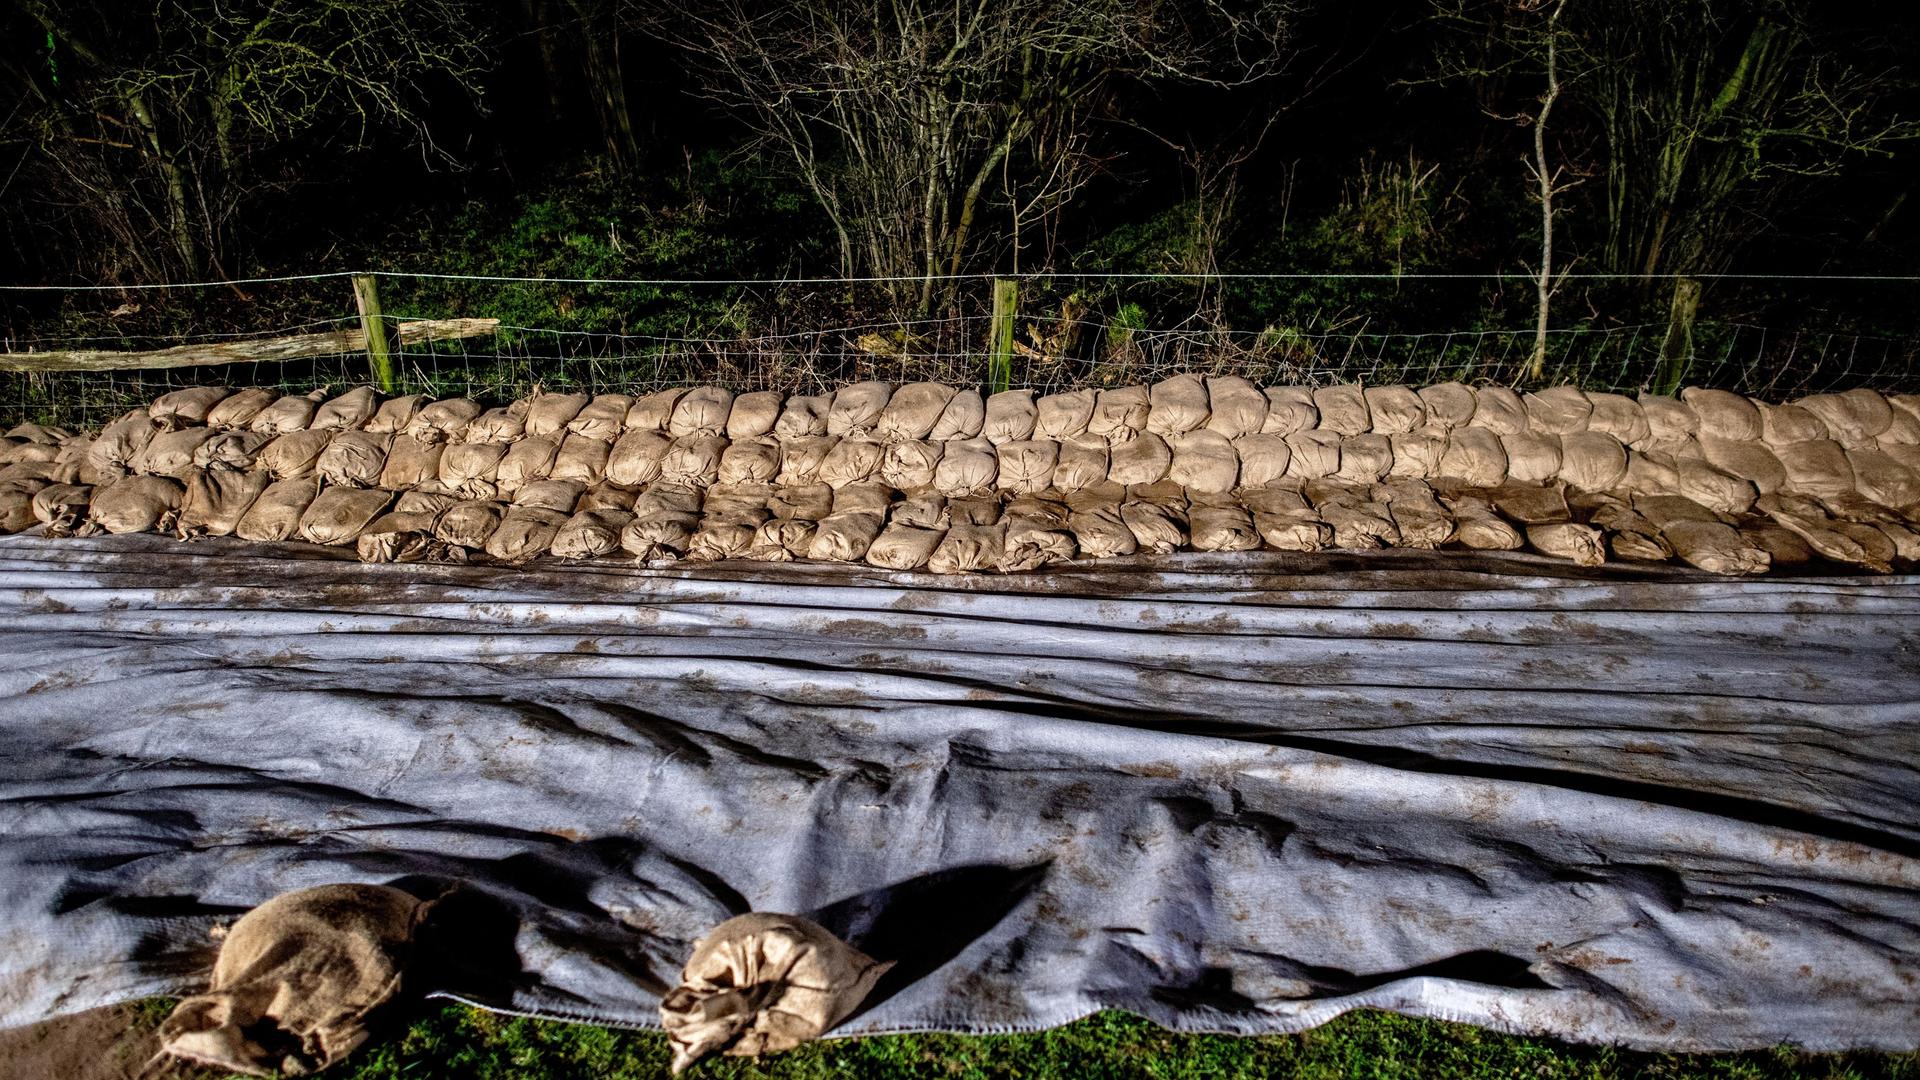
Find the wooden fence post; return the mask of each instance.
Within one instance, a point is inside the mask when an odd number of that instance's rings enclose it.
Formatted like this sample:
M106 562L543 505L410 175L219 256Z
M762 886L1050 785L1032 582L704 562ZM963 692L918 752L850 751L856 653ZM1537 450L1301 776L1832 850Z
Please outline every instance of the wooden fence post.
M373 381L382 393L392 393L394 388L394 373L391 352L392 341L389 321L383 316L378 297L375 277L370 274L357 274L352 280Z
M1011 364L1014 340L1014 325L1017 313L1019 294L1018 279L995 278L993 282L992 311L990 324L988 382L990 394L1010 389L1011 377Z

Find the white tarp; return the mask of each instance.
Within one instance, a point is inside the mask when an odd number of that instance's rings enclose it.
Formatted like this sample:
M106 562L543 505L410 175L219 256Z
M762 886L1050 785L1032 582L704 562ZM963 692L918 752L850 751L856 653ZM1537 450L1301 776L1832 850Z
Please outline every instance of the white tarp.
M18 1024L148 994L197 989L212 923L289 888L335 881L391 882L427 894L464 882L433 981L446 992L494 1009L648 1026L692 940L745 909L807 913L895 969L843 1032L1031 1030L1117 1007L1187 1031L1295 1032L1357 1005L1646 1048L1916 1047L1920 1004L1920 578L1709 579L1668 570L1581 569L1544 558L1423 553L1195 555L1068 566L1026 576L946 578L800 565L643 570L615 563L494 568L356 564L335 551L137 536L58 541L0 540L0 1024Z

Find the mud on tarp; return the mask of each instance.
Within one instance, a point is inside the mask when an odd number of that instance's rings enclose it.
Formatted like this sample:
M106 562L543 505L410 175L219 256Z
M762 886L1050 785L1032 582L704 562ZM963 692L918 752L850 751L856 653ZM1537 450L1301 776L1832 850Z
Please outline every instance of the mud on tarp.
M806 913L892 969L843 1032L1036 1029L1115 1007L1188 1031L1295 1032L1358 1006L1665 1049L1915 1047L1920 971L1919 579L1711 580L1669 569L1588 568L1527 556L1239 554L1107 561L1024 577L944 578L804 565L672 569L546 564L512 575L477 567L358 565L343 551L132 537L0 540L0 1024L18 1024L130 998L200 989L211 924L287 889L337 880L392 883L425 896L464 881L468 916L436 987L489 1008L648 1026L694 940L724 918L750 909Z

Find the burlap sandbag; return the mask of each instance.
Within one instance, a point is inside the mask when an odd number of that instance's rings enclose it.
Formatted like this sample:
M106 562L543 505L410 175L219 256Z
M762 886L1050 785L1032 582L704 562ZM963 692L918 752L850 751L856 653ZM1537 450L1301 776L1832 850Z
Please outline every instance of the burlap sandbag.
M157 427L144 409L136 409L125 414L106 426L94 440L89 450L88 461L100 471L127 470L157 431Z
M1060 443L1057 462L1052 476L1051 487L1063 493L1069 493L1106 482L1110 464L1108 444L1104 438L1087 432Z
M638 486L650 483L659 477L661 464L672 445L672 440L662 432L645 429L629 429L622 434L612 447L605 471L606 480L626 486Z
M195 466L195 457L200 448L218 433L213 429L202 427L191 427L156 433L131 465L136 472L182 479L189 475Z
M1209 419L1210 409L1205 383L1200 376L1193 374L1179 374L1154 384L1149 389L1150 403L1147 430L1163 437L1180 434L1203 427Z
M1786 480L1786 472L1779 460L1763 441L1734 442L1709 435L1701 435L1697 441L1705 460L1720 471L1751 482L1759 494L1770 494L1779 490Z
M757 391L736 396L728 417L725 434L732 441L740 441L768 436L773 433L785 401L784 395L777 391Z
M275 542L296 538L305 512L320 492L319 480L309 477L280 479L269 485L242 516L233 533L241 539L257 542Z
M808 558L818 561L847 562L862 562L871 545L885 527L885 512L863 509L842 511L836 504L836 511L819 522L808 552Z
M1557 488L1538 485L1508 483L1485 493L1502 515L1521 525L1553 524L1572 520L1572 512L1564 492Z
M1277 485L1256 489L1243 489L1239 494L1242 505L1251 512L1254 526L1266 544L1278 550L1308 552L1323 550L1333 542L1333 530L1313 510L1301 492L1295 488Z
M442 561L457 561L449 556L447 546L436 542L432 533L436 515L429 513L404 513L390 510L373 521L354 540L356 558L362 563L409 563L427 560Z
M943 454L936 466L933 484L939 493L950 498L982 493L994 487L998 474L998 455L990 442L982 437L970 440L945 442Z
M1445 431L1470 424L1476 411L1477 399L1473 389L1457 382L1446 382L1421 388L1417 391L1427 416L1427 424Z
M1798 405L1790 404L1774 405L1762 402L1755 402L1761 416L1762 428L1761 439L1770 447L1781 447L1799 442L1830 439L1830 433L1825 423L1814 413Z
M903 491L931 486L943 454L947 454L947 444L943 442L929 442L917 439L906 442L896 442L887 447L887 453L879 458L879 477L886 485ZM1106 455L1102 454L1099 464L1106 468Z
M1782 492L1816 497L1841 494L1855 490L1855 478L1844 448L1834 440L1812 440L1776 448L1775 453L1786 474L1786 479L1780 488Z
M1147 386L1134 385L1125 387L1100 389L1097 393L1095 407L1087 426L1087 434L1106 439L1110 445L1118 445L1129 441L1145 430L1150 408L1150 396Z
M1316 388L1313 392L1313 399L1319 415L1319 427L1348 437L1370 432L1371 420L1364 394L1360 386L1348 384Z
M812 520L772 518L757 529L751 545L743 557L752 560L786 562L805 557L817 528L817 522Z
M1500 435L1490 428L1476 424L1450 431L1447 449L1441 460L1437 475L1455 478L1477 487L1497 487L1507 479L1507 459ZM1478 399L1483 403L1490 398L1483 390Z
M504 514L498 526L489 537L484 548L485 552L496 561L512 565L524 564L548 551L561 526L565 524L570 515L559 511L528 507L511 507Z
M86 517L91 499L96 487L67 484L42 484L30 497L29 505L35 520L44 526L48 536L69 536Z
M784 437L780 438L782 465L776 481L779 485L800 486L818 483L821 465L840 440L832 436Z
M739 485L717 485L707 490L703 504L701 522L690 543L687 553L689 561L709 562L744 557L753 546L759 527L772 518L768 506L773 489L764 484L743 484Z
M1520 434L1500 436L1500 441L1507 460L1507 475L1510 480L1528 483L1543 483L1552 481L1559 477L1563 461L1561 442L1559 436L1525 432Z
M631 512L605 509L576 512L558 529L551 542L549 550L553 556L566 560L580 560L601 557L620 549L620 532L633 517Z
M51 442L38 442L9 439L5 443L5 448L0 451L0 467L24 463L51 463L60 457L62 445Z
M149 408L149 415L167 431L184 427L204 425L212 409L233 392L225 386L201 386L172 391L156 398Z
M1172 456L1167 475L1168 480L1196 492L1214 494L1229 492L1237 485L1239 473L1239 461L1232 443L1221 433L1207 427L1171 436L1167 440Z
M502 456L495 470L494 482L501 493L510 494L526 484L545 479L550 476L559 448L558 441L551 436L527 436L510 444L506 454Z
M1536 433L1562 436L1587 431L1593 408L1591 400L1578 387L1562 385L1524 394L1523 400L1528 416L1528 429Z
M73 433L63 428L30 422L22 422L6 432L4 438L11 440L21 440L46 445L59 446L72 437Z
M1006 527L1002 524L980 525L956 522L950 528L928 561L926 568L931 572L941 574L974 573L997 568L1001 561L1004 551Z
M1607 491L1616 487L1624 480L1628 465L1625 447L1613 436L1595 431L1579 431L1560 436L1561 466L1557 476L1560 481L1585 491Z
M316 460L315 471L326 484L348 487L377 487L386 462L388 448L393 436L372 434L357 430L345 430L334 435Z
M379 478L379 486L391 490L403 490L437 479L440 464L447 444L428 443L410 436L394 436Z
M1630 446L1644 442L1651 436L1651 426L1641 406L1632 399L1620 394L1592 392L1586 395L1593 409L1587 421L1587 430L1611 435L1623 444Z
M947 528L926 528L895 521L888 523L869 547L865 557L866 563L880 568L906 571L925 567L946 535Z
M493 497L499 491L496 479L499 466L510 448L507 443L477 443L433 444L444 446L439 459L437 478L440 485L469 499L484 499Z
M1430 423L1413 431L1390 436L1389 441L1392 459L1389 476L1422 479L1436 474L1444 457L1448 438L1448 429Z
M1920 445L1920 417L1900 407L1893 407L1891 411L1892 421L1889 426L1872 440L1874 445L1883 449L1889 445L1912 446Z
M1021 494L1012 499L1005 508L1002 519L1005 529L1002 557L998 567L1004 572L1025 572L1055 562L1071 560L1077 552L1077 546L1068 523L1070 512L1064 501Z
M1675 445L1694 438L1700 430L1699 418L1690 406L1676 398L1657 395L1641 394L1637 401L1649 426L1649 436L1631 448L1638 450L1672 453Z
M716 437L723 434L732 409L733 396L730 390L716 386L706 385L693 388L681 397L675 405L667 426L667 433L678 439L695 436Z
M547 438L558 443L567 426L589 402L589 396L583 393L557 393L537 392L529 399L524 424L526 436Z
M947 499L931 488L923 488L916 490L904 492L902 498L888 507L889 523L899 523L932 529L943 529L949 524L950 516Z
M272 481L266 472L214 468L194 471L187 484L176 524L177 533L183 540L203 536L225 536L233 533L242 517Z
M482 408L479 403L467 398L455 398L437 401L424 405L414 413L404 432L424 441L457 441L471 422L481 414Z
M1371 486L1359 487L1331 478L1324 478L1306 483L1305 492L1316 513L1334 529L1334 547L1346 550L1365 550L1397 545L1400 538L1387 505L1373 498Z
M1334 475L1339 471L1342 436L1337 432L1325 429L1311 429L1293 433L1283 437L1289 448L1289 459L1286 475L1294 479L1309 480Z
M623 432L625 417L635 401L631 396L622 394L603 394L593 397L566 425L566 430L572 434L610 444Z
M1206 427L1230 440L1261 432L1264 428L1269 402L1263 390L1240 376L1214 376L1206 379L1209 413Z
M999 392L987 398L981 435L996 446L1011 442L1031 440L1037 421L1037 408L1033 400L1033 392L1027 388Z
M1387 435L1372 433L1342 439L1340 454L1340 467L1334 475L1342 480L1358 484L1372 484L1382 479L1391 471L1393 460L1391 439Z
M729 485L773 482L779 473L782 461L780 444L770 436L731 440L722 455L717 478L717 483Z
M33 511L33 495L47 485L38 482L0 483L0 535L9 535L34 526L38 520Z
M821 462L817 474L818 480L836 488L872 481L877 475L886 452L886 445L871 438L859 437L842 437L828 452Z
M222 399L208 411L205 420L207 426L225 429L246 427L258 413L280 397L276 391L264 388L254 387L240 390Z
M691 435L676 438L661 460L659 482L681 486L704 487L717 481L720 458L727 446L727 441L722 435Z
M1426 425L1428 420L1425 406L1420 396L1413 390L1405 386L1366 387L1362 393L1368 408L1372 433L1383 435L1401 434Z
M901 385L895 390L874 426L874 436L885 442L924 440L928 436L955 392L953 388L935 382L914 382Z
M678 559L685 553L698 526L703 498L702 490L696 488L660 483L652 486L635 500L633 518L621 531L621 547L640 561L654 561Z
M1517 393L1507 387L1495 386L1482 386L1475 390L1475 411L1469 426L1486 430L1501 436L1517 434L1529 430L1529 417L1525 404Z
M933 441L947 441L968 440L980 437L985 421L985 403L977 390L964 389L959 391L949 400L928 436Z
M1603 530L1608 553L1617 559L1640 561L1664 561L1673 557L1672 546L1661 536L1659 528L1623 500L1607 494L1590 493L1580 497L1589 526Z
M1681 398L1698 419L1698 432L1723 439L1745 441L1760 439L1762 432L1760 414L1751 401L1737 394L1722 390L1690 387L1681 391Z
M78 531L84 535L103 531L116 534L172 530L184 493L184 484L170 477L141 475L128 477L94 489L88 507L86 524Z
M1319 424L1319 414L1313 400L1312 388L1304 386L1281 386L1267 388L1264 393L1268 400L1268 409L1261 432L1284 437L1298 432L1315 429Z
M1454 521L1424 481L1407 478L1393 478L1373 486L1372 501L1386 504L1401 546L1419 549L1435 549L1451 540L1454 532Z
M1155 554L1168 554L1188 544L1188 502L1184 488L1171 482L1163 482L1130 486L1120 509L1122 520L1133 534L1139 550Z
M844 386L834 393L827 415L826 434L866 439L873 437L876 425L890 403L894 388L892 383L870 380Z
M624 430L666 433L680 399L688 392L686 388L671 388L637 396L624 421Z
M1076 547L1084 557L1101 558L1131 555L1137 550L1137 543L1131 530L1121 516L1120 505L1125 496L1125 489L1110 481L1067 495L1069 510L1068 526L1074 535Z
M1887 537L1877 531L1829 517L1822 505L1813 499L1791 495L1774 495L1758 501L1756 508L1777 523L1798 535L1821 557L1832 561L1861 567L1875 573L1889 573L1895 552Z
M470 422L461 434L460 441L470 443L495 443L508 444L525 436L525 421L530 402L526 399L520 399L505 407L488 409Z
M457 495L415 489L400 492L392 513L431 513L437 521L439 515L452 506L462 501Z
M278 436L261 448L256 456L256 467L265 469L277 479L295 479L313 475L320 455L332 438L331 433L301 430Z
M443 511L435 523L435 538L450 545L471 549L484 549L489 539L497 529L507 509L505 503L484 499L476 499L456 503Z
M1152 431L1141 431L1135 438L1111 447L1109 454L1109 466L1108 479L1123 486L1131 486L1155 483L1165 478L1172 463L1172 452L1165 439Z
M214 435L199 446L194 453L193 464L201 468L253 469L259 452L273 437L244 430L219 430Z
M1090 388L1044 396L1036 402L1035 438L1059 442L1085 433L1096 403L1097 391Z
M1815 553L1802 537L1774 522L1763 519L1745 519L1736 527L1743 541L1768 554L1770 568L1801 565L1812 561Z
M378 489L360 489L340 487L325 487L301 517L300 538L312 543L330 546L349 544L376 518L382 513L393 499L393 493Z
M768 507L775 517L788 519L817 521L822 519L832 512L836 491L824 483L776 486L770 493Z
M1909 563L1920 561L1920 531L1916 531L1914 518L1857 494L1820 499L1820 503L1835 520L1868 525L1886 536L1893 546L1898 559Z
M1606 561L1604 537L1600 530L1572 522L1527 526L1525 530L1528 545L1542 554L1569 560L1581 566L1600 566Z
M1920 473L1902 464L1892 456L1878 449L1862 448L1846 452L1855 482L1855 491L1869 500L1896 509L1910 507L1920 502Z
M1190 497L1189 520L1190 545L1197 551L1244 551L1258 549L1263 539L1254 524L1252 515L1229 496L1200 494Z
M1286 475L1291 459L1291 452L1284 437L1271 434L1255 433L1233 440L1232 446L1240 464L1238 484L1244 487L1263 487L1280 480Z
M1058 462L1059 444L1051 440L1031 439L1000 444L997 448L997 487L1002 490L1023 493L1035 492L1046 489L1051 483L1053 472Z
M585 490L584 485L577 482L549 479L527 483L516 491L511 506L553 510L564 515L572 514Z
M1751 482L1721 471L1702 459L1676 457L1673 461L1678 482L1665 490L1697 502L1719 513L1734 514L1745 512L1752 504L1758 493Z
M775 425L774 434L782 440L805 437L819 437L827 435L827 422L832 400L831 394L808 396L792 396L787 399Z
M283 395L258 412L249 422L248 429L276 436L306 430L325 395L324 389L302 395Z
M1441 495L1441 501L1454 518L1454 542L1473 550L1517 550L1524 546L1525 540L1516 527L1499 516L1488 499L1469 488Z
M336 884L284 893L251 910L223 934L208 991L182 1000L159 1028L160 1052L196 1063L253 1075L303 1075L332 1066L364 1042L382 1010L398 998L411 959L415 934L432 906L394 888L362 884Z
M392 398L382 403L362 429L377 434L399 434L406 431L415 413L432 399L426 395L414 394Z
M325 401L317 408L313 419L308 426L312 429L341 432L361 430L378 410L378 398L373 386L358 387Z
M1719 574L1756 574L1765 572L1770 564L1765 552L1747 543L1738 532L1722 522L1713 510L1684 497L1672 495L1635 495L1633 508L1660 529L1661 534L1679 558L1700 569Z
M1849 450L1870 445L1873 439L1887 429L1892 421L1891 407L1885 398L1875 390L1857 389L1835 394L1818 394L1799 399L1795 404L1817 416L1828 430L1828 437Z
M611 444L600 439L570 432L562 440L549 475L555 479L574 481L586 485L598 483L604 476L610 457Z

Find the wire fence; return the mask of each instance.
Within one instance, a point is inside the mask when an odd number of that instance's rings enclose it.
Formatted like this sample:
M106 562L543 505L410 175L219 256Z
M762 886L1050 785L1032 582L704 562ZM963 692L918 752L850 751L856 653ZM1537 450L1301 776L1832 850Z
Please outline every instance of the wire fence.
M1647 390L1662 371L1666 324L1572 326L1550 330L1541 375L1531 374L1535 337L1532 328L1411 331L1375 327L1363 318L1340 327L1233 329L1200 315L1159 326L1138 325L1109 313L1019 315L1009 384L1045 393L1072 387L1150 383L1180 372L1242 375L1264 385L1351 383L1421 385L1452 380L1517 386L1561 384L1626 392ZM649 333L503 323L488 336L406 345L395 354L395 391L505 401L539 388L631 393L707 381L742 391L768 389L810 394L864 379L984 385L994 318L984 312L958 311L936 317L725 333ZM1707 321L1695 325L1683 381L1777 400L1843 388L1914 389L1920 378L1920 339ZM92 428L169 390L191 385L265 386L295 393L367 383L371 376L365 351L355 349L294 361L101 371L0 372L0 419ZM25 335L4 342L8 352L211 344L255 336L244 332L176 332L133 335L90 333ZM332 315L263 324L258 336L359 328L359 316L337 300ZM394 320L445 318L453 311L401 308L387 313Z

